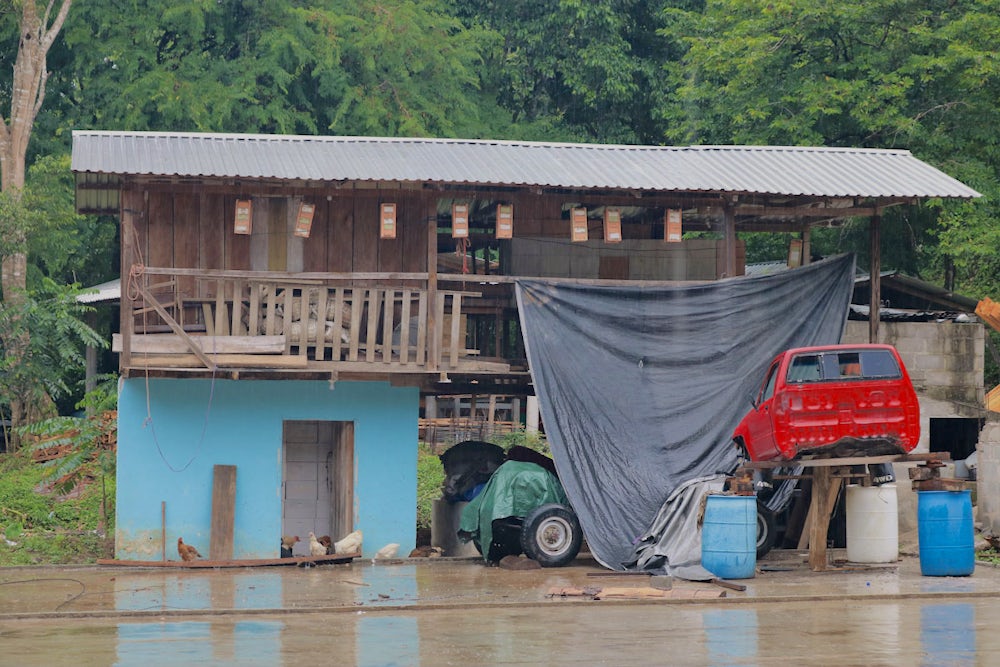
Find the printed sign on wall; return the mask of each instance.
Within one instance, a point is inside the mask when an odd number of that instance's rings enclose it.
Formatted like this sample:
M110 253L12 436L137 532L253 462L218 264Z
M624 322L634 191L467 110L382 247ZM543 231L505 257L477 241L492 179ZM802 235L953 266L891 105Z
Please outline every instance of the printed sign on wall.
M571 239L573 242L588 241L587 208L573 208L571 211Z
M235 219L234 234L240 234L247 235L251 234L252 226L252 211L251 200L237 200L235 211Z
M467 204L454 203L452 207L452 238L468 238L469 234L469 208Z
M496 229L496 239L512 239L513 208L511 204L500 204L497 206Z
M315 210L315 205L304 202L300 204L295 224L294 235L299 237L308 238L310 235L313 218Z
M668 242L682 242L682 209L668 209L665 215L664 236L664 240Z
M380 238L387 239L396 239L396 205L393 203L382 203L380 209Z

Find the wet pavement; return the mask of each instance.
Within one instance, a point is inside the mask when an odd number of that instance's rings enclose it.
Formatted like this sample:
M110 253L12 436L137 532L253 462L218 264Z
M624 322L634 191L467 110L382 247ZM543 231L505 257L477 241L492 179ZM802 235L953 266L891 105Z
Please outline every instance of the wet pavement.
M550 596L552 589L629 588L649 585L646 576L615 576L592 560L580 558L571 567L521 571L485 567L478 559L413 559L374 564L360 560L348 565L191 570L152 568L80 567L0 568L0 665L176 665L179 660L221 665L298 664L317 658L319 664L370 665L526 665L530 664L703 665L813 664L824 665L992 665L1000 648L1000 569L980 564L970 577L921 577L918 558L908 557L890 566L863 566L834 561L832 571L810 572L805 552L774 552L753 578L739 581L747 590L734 591L706 582L671 581L674 595L726 596L645 600L595 599L591 596Z

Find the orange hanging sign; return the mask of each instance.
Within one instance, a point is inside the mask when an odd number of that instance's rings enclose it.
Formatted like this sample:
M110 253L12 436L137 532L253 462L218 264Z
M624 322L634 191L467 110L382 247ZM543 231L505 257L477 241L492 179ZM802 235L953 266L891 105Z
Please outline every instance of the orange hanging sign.
M235 221L234 234L250 235L252 230L252 207L251 200L237 200L235 211Z
M385 239L396 239L396 231L397 213L396 204L392 203L382 203L380 209L380 238Z
M299 237L308 238L310 235L313 218L315 210L315 205L304 202L300 204L294 230L294 235Z
M452 207L452 238L468 238L469 234L469 208L467 204L454 203Z
M788 268L796 268L802 265L802 255L803 243L802 239L790 239L787 263Z
M682 242L682 209L668 209L665 214L664 233L664 240L667 242Z
M496 223L496 239L512 239L513 209L512 204L498 204L497 208Z
M620 243L622 240L622 231L621 214L619 209L606 208L604 218L604 239L606 243Z
M571 238L572 242L588 241L588 225L587 208L580 208L573 208L571 211Z

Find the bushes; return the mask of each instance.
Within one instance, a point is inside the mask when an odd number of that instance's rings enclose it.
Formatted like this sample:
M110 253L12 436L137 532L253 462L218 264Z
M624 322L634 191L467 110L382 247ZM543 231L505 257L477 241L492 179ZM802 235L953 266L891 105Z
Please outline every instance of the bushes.
M421 441L418 445L417 472L417 529L429 529L431 525L433 501L441 496L441 490L444 479L444 470L439 458L432 450L431 446Z
M83 476L88 482L66 499L42 491L49 470L35 463L26 451L0 455L0 565L57 564L93 563L97 558L110 557L113 541L113 526L101 526L102 502L114 502L114 475L105 477L103 485L99 474ZM109 507L108 514L113 517L113 508Z

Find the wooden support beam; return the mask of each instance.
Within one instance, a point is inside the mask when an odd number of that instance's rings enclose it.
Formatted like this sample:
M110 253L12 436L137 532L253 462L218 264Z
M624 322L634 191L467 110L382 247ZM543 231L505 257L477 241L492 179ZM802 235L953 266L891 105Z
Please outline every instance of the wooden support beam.
M224 354L235 353L258 354L283 354L285 350L285 336L212 336L193 336L189 339L207 354ZM175 354L186 353L190 351L189 343L175 334L137 334L132 336L132 352L138 354ZM112 351L121 352L123 343L121 334L112 334Z
M308 358L297 355L222 354L203 355L211 364L211 370L221 367L230 368L263 368L286 369L304 369L308 367ZM189 368L198 367L204 364L198 356L193 354L145 354L133 356L128 365L134 368ZM365 368L371 368L366 363Z
M879 343L880 300L880 275L881 269L880 246L880 230L881 214L877 211L875 215L870 218L869 225L870 265L870 293L869 316L869 343Z
M827 566L827 540L830 517L836 501L843 479L833 477L834 468L826 467L819 467L814 470L813 476L811 512L812 519L809 531L809 561L812 571L824 571Z
M139 284L138 289L140 293L146 301L150 303L161 317L180 338L184 340L197 358L206 367L210 370L215 370L216 366L200 349L197 345L193 343L190 336L184 331L180 324L173 319L159 303L153 295L143 285ZM126 363L132 363L133 360L129 359ZM129 318L131 322L131 314Z
M213 483L209 556L210 560L219 561L227 561L232 559L233 555L235 520L236 466L216 464L213 469Z

